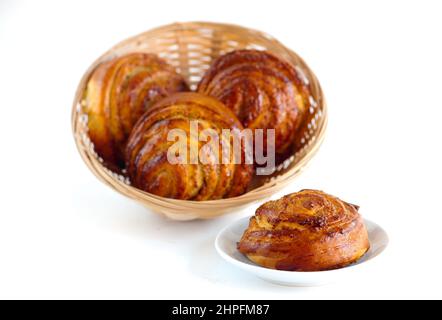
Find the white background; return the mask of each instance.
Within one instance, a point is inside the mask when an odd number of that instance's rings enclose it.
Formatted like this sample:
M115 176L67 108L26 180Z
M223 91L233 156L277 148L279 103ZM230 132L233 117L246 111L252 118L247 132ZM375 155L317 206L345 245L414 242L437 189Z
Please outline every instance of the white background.
M241 298L245 299L366 298L442 298L441 257L442 215L441 193L442 81L442 8L439 1L267 1L120 1L0 1L0 165L0 298ZM318 76L325 92L330 112L330 122L325 142L306 172L283 192L297 191L302 188L318 188L360 205L362 214L383 226L389 233L391 240L389 249L372 268L343 283L316 288L287 288L266 283L229 265L218 257L213 247L214 237L223 226L243 216L253 214L255 207L211 221L177 223L158 216L101 184L88 170L78 155L71 133L70 110L76 85L91 62L103 52L124 38L166 23L193 20L236 23L268 32L301 55Z

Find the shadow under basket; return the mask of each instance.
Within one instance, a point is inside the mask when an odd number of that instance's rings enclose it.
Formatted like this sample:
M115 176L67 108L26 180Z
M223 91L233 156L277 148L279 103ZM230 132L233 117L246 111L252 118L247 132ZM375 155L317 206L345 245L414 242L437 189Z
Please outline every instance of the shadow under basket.
M73 134L80 154L91 171L102 181L118 192L141 203L156 212L161 213L174 220L189 220L201 218L211 218L237 210L249 204L269 197L283 188L301 173L318 149L323 139L327 122L327 112L322 90L314 74L299 56L269 35L258 31L234 25L200 22L190 22L186 23L176 23L157 28L128 39L118 44L96 60L84 75L78 87L73 104L72 117ZM87 115L82 113L82 99L89 77L98 64L114 57L134 52L142 52L155 53L174 66L179 73L184 76L193 91L215 57L237 49L248 49L265 50L291 63L309 86L311 94L309 109L294 143L298 146L295 152L276 168L273 174L259 179L247 193L237 197L219 200L199 201L175 200L150 194L131 186L128 178L114 172L105 167L102 160L96 153L87 131Z

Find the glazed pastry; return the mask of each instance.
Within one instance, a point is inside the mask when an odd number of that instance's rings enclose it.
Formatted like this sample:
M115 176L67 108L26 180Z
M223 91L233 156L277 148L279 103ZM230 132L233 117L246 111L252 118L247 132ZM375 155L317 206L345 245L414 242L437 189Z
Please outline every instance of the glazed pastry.
M275 129L275 149L277 154L284 154L293 145L296 132L309 105L309 99L310 93L307 85L292 65L267 52L254 50L237 50L219 57L215 60L199 84L198 92L205 93L218 99L228 107L233 110L245 127L256 129Z
M250 219L250 223L238 245L238 250L247 256L250 260L264 267L281 270L298 271L317 271L341 268L355 262L363 256L369 249L368 234L362 218L358 212L358 207L320 191L312 190L302 190L301 192L290 194L276 201L267 202L257 209L255 216Z
M133 186L153 194L164 197L187 200L208 200L232 197L240 195L246 191L253 174L253 166L249 164L235 164L231 161L227 164L221 164L214 155L217 149L206 149L207 162L201 162L201 158L197 154L196 161L190 161L191 146L196 146L199 153L207 142L202 142L191 128L191 120L198 121L196 127L199 134L205 129L211 129L222 137L221 129L231 129L233 133L243 129L242 125L233 113L220 102L204 94L190 93L177 93L161 100L149 109L137 122L128 141L126 152L127 170ZM186 156L186 162L171 162L168 153L178 140L168 138L173 129L178 129L185 134L184 146L189 152ZM244 145L241 145L241 156L244 156ZM232 138L225 142L231 144ZM217 152L221 157L221 149ZM235 152L231 152L232 158Z
M178 91L186 91L188 87L182 77L175 72L174 68L155 55L143 53L133 53L101 63L93 72L88 82L83 103L84 110L88 117L88 123L89 137L94 144L95 150L112 169L124 167L124 148L129 135L135 123L148 107L161 98Z

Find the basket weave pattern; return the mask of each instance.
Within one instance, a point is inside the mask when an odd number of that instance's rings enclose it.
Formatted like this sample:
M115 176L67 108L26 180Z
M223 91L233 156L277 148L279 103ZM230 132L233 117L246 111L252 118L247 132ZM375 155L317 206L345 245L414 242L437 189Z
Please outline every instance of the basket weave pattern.
M259 200L265 199L285 186L297 176L316 152L323 139L327 121L326 107L321 88L315 76L301 58L270 36L261 32L233 25L197 22L176 23L151 30L121 42L96 60L84 75L78 87L74 101L72 115L72 124L74 136L78 149L83 159L92 172L102 181L120 193L138 201L157 212L176 220L189 220L199 218L212 218ZM89 77L97 65L116 56L136 52L156 53L176 68L177 72L184 76L191 88L195 88L214 58L236 49L250 49L265 50L290 62L309 84L311 93L309 110L295 142L299 147L293 155L277 167L274 174L256 180L251 190L245 194L234 198L198 202L163 198L145 192L131 186L127 178L111 171L103 165L103 161L95 152L87 132L87 115L82 113L83 94Z

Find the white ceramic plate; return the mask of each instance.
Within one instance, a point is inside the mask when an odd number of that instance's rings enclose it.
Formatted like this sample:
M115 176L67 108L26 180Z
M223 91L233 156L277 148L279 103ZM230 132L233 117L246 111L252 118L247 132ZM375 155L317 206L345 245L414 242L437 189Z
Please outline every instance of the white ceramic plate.
M237 250L237 243L248 226L250 217L246 217L233 223L222 230L218 235L215 241L215 246L217 251L223 259L245 271L249 272L264 280L281 285L292 286L318 286L334 282L350 274L363 269L362 266L367 266L371 261L385 250L389 241L388 235L380 226L375 223L365 219L365 224L368 231L371 248L358 262L345 268L335 270L314 272L305 272L283 271L264 268L257 265L251 261Z

